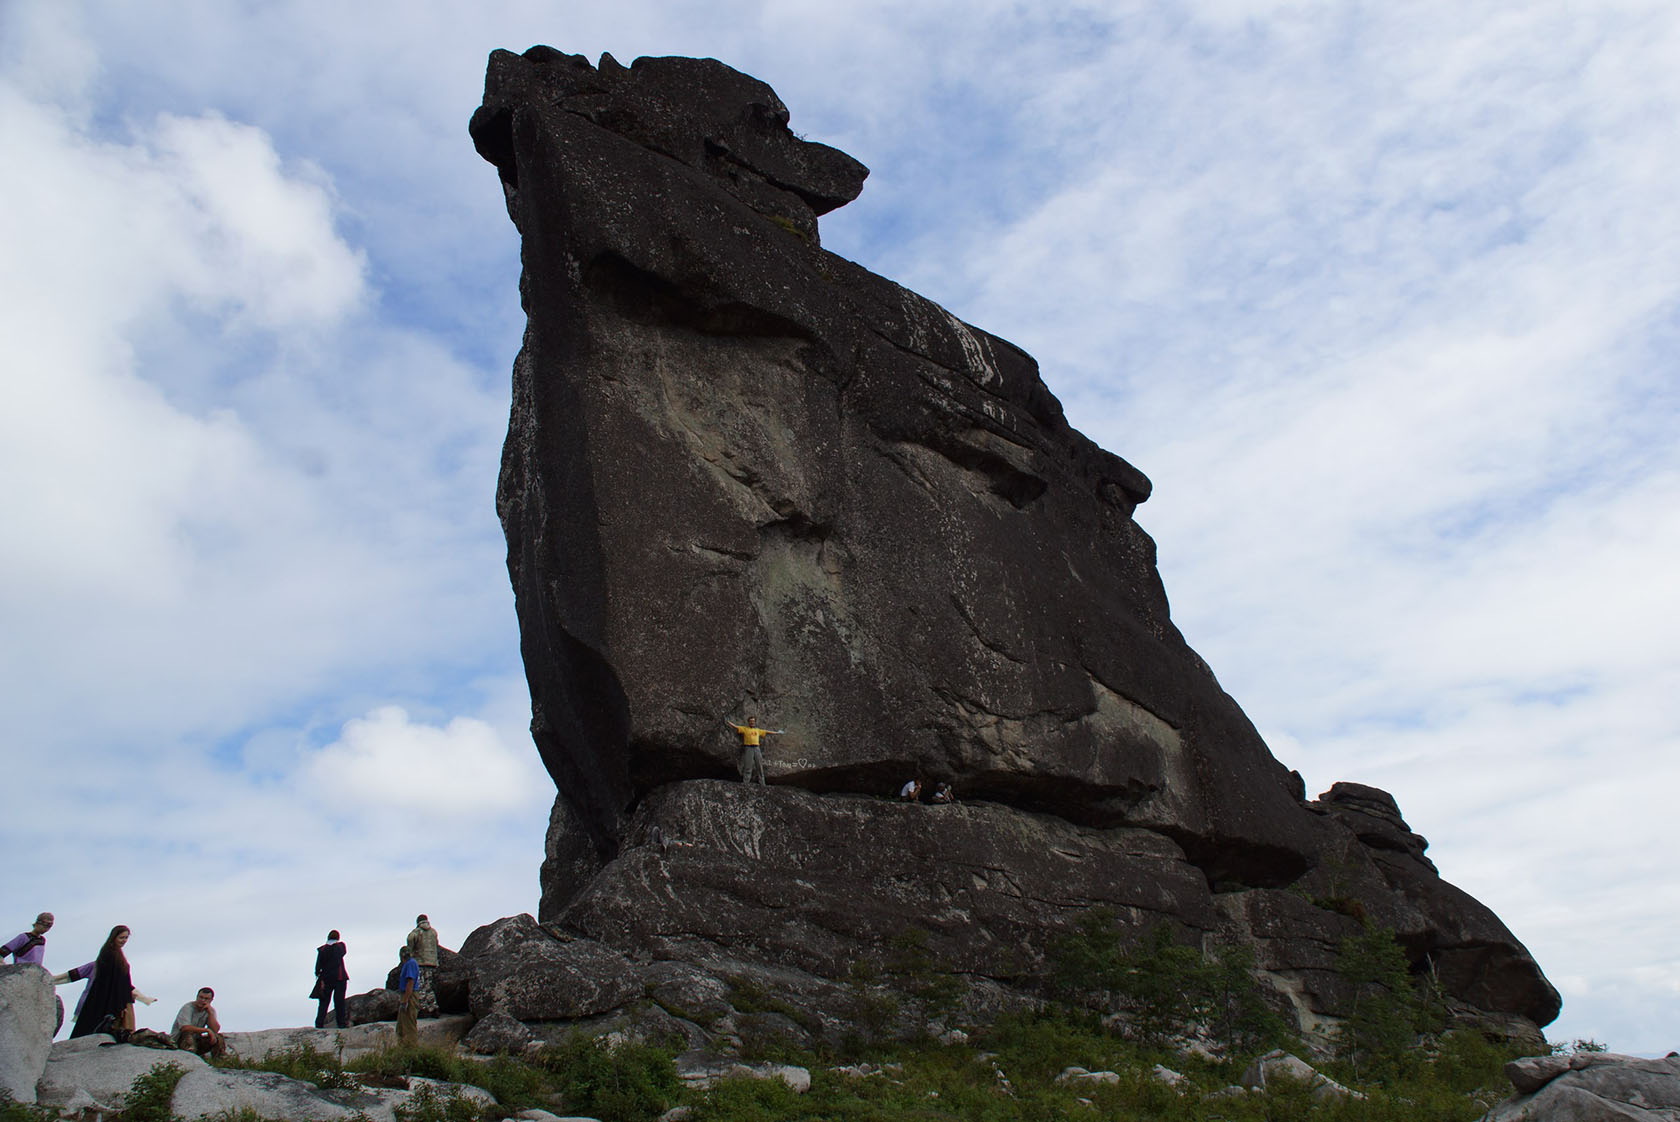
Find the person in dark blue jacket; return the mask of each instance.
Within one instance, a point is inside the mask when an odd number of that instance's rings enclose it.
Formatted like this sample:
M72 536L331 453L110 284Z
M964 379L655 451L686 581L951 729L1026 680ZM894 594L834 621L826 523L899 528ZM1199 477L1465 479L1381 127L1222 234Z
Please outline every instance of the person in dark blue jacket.
M343 1028L348 1026L347 1012L344 1006L348 976L345 964L346 946L341 940L337 929L328 932L327 942L318 948L315 968L316 984L314 993L319 1003L314 1025L324 1029L330 1001L335 1014L337 1027Z

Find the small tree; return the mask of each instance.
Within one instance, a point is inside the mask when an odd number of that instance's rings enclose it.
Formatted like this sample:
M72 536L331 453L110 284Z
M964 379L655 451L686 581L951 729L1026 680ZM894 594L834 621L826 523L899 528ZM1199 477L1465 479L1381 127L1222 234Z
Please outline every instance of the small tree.
M929 947L929 932L919 927L909 927L889 941L884 972L893 980L896 987L909 998L924 1019L947 1019L954 1015L968 989L967 979L953 972L948 963L941 961Z
M1158 1044L1205 1028L1216 1041L1238 1052L1255 1050L1288 1038L1288 1027L1263 998L1253 972L1253 953L1244 947L1222 947L1206 957L1199 949L1178 943L1169 924L1159 923L1127 946L1114 911L1098 907L1082 915L1071 932L1051 942L1052 984L1063 999L1107 1012L1123 1013L1129 1020L1132 1034L1144 1041Z
M1398 1075L1419 1031L1423 1008L1405 953L1391 929L1366 923L1362 931L1341 941L1336 968L1353 989L1352 1009L1337 1033L1337 1050L1359 1077L1385 1079Z

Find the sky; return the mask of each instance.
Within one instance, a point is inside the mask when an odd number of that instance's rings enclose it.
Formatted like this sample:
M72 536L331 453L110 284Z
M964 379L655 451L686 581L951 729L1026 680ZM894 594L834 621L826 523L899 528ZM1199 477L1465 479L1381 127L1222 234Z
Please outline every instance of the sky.
M545 43L575 54L714 56L773 85L803 136L838 146L874 169L859 200L822 219L823 244L1032 352L1075 426L1150 475L1156 490L1136 518L1155 539L1176 623L1312 795L1343 779L1389 789L1444 876L1490 906L1529 948L1565 999L1548 1037L1649 1054L1680 1047L1680 898L1671 869L1680 844L1680 414L1680 9L1666 2L1007 2L1003 0L499 3L0 0L0 817L0 939L54 910L47 963L57 971L90 960L112 924L129 924L136 986L160 1000L140 1020L159 1028L204 983L233 1031L308 1023L313 951L331 927L345 932L352 993L378 985L418 911L455 947L477 925L534 908L551 783L537 762L493 490L520 332L518 244L495 175L466 136L490 50Z

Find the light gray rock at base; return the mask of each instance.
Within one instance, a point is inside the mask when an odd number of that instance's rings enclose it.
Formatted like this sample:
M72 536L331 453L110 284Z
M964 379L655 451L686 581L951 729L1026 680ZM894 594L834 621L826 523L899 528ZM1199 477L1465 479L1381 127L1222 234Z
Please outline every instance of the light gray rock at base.
M809 1070L803 1067L770 1063L750 1064L687 1053L677 1058L677 1075L686 1087L703 1090L724 1078L742 1077L766 1080L780 1080L796 1093L803 1094L809 1091L812 1082Z
M289 1028L225 1034L229 1053L244 1060L260 1060L269 1055L307 1047L347 1062L396 1045L397 1040L395 1022L380 1022L350 1026L344 1029ZM459 1042L473 1026L473 1018L467 1014L421 1020L418 1026L420 1044L431 1046L448 1046Z
M284 1119L288 1122L338 1122L359 1111L381 1121L392 1118L389 1107L372 1091L328 1090L275 1073L203 1067L189 1072L177 1085L172 1103L172 1113L179 1119L192 1120L250 1109L262 1118Z
M42 1105L64 1109L73 1102L91 1101L95 1108L105 1113L115 1109L137 1079L159 1065L174 1063L189 1073L210 1068L203 1059L190 1052L162 1050L114 1043L109 1036L96 1034L54 1045L37 1088L37 1101Z
M1120 1083L1120 1075L1111 1071L1093 1071L1077 1066L1068 1066L1056 1077L1055 1083L1065 1085L1082 1085L1115 1084Z
M1243 1087L1264 1091L1269 1082L1280 1077L1305 1084L1311 1088L1314 1099L1347 1098L1364 1099L1364 1094L1349 1089L1321 1074L1304 1061L1280 1050L1275 1050L1256 1059L1246 1070L1242 1079Z
M1519 1093L1496 1106L1483 1117L1486 1122L1680 1122L1680 1057L1649 1059L1613 1053L1584 1053L1575 1055L1526 1057L1506 1064L1505 1073Z
M0 1088L19 1103L36 1103L36 1086L47 1064L55 1028L55 995L50 973L33 963L0 966Z
M494 1096L479 1088L410 1076L408 1089L369 1088L360 1090L325 1089L271 1072L215 1069L207 1066L189 1071L178 1084L172 1103L172 1115L187 1122L221 1117L248 1109L265 1119L283 1119L287 1122L339 1122L356 1114L376 1122L396 1122L396 1109L409 1103L426 1086L442 1097L457 1092L482 1107L495 1104Z
M1182 1087L1188 1084L1187 1077L1161 1064L1155 1064L1152 1070L1152 1077L1162 1083L1172 1087Z

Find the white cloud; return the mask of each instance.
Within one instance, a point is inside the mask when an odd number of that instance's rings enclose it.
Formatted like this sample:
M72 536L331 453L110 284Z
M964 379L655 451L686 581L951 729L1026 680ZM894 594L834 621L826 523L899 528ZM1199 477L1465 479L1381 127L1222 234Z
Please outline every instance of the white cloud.
M457 716L442 727L412 722L406 709L387 705L346 723L339 738L314 755L307 766L305 789L335 803L359 808L393 808L425 812L433 819L473 818L531 804L534 795L541 796L544 776L528 745L508 746L488 722Z

